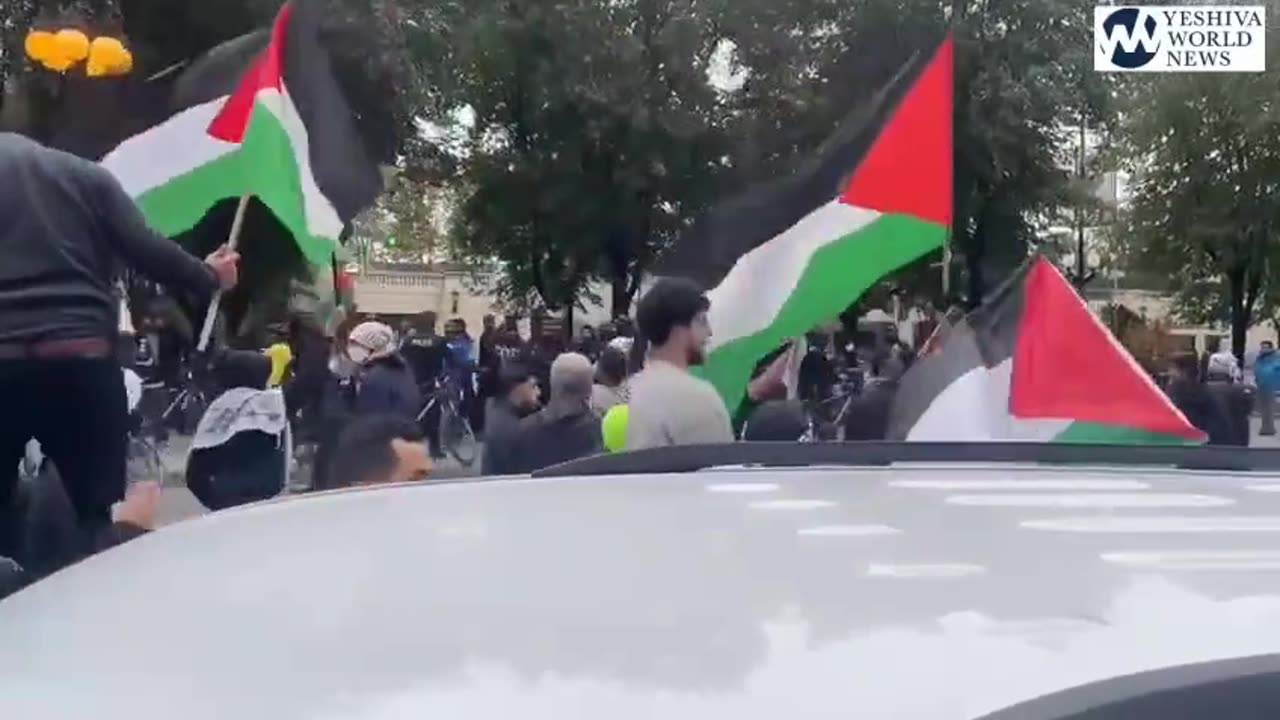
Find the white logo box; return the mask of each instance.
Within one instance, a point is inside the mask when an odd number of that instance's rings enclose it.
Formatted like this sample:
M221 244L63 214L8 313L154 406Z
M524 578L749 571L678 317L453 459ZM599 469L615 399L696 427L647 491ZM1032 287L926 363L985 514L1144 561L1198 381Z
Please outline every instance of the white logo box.
M1094 70L1108 72L1261 72L1265 70L1266 50L1266 10L1264 6L1242 6L1208 5L1186 6L1136 5L1111 5L1094 7Z

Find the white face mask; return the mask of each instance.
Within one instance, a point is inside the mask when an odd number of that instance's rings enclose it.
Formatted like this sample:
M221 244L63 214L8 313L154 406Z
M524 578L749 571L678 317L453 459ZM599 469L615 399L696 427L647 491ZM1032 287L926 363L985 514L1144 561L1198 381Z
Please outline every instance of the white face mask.
M349 359L340 355L332 355L328 363L329 371L336 376L343 378L347 378L351 376L356 366Z
M347 353L350 359L358 365L362 365L369 359L372 354L370 350L362 346L353 343L348 345Z

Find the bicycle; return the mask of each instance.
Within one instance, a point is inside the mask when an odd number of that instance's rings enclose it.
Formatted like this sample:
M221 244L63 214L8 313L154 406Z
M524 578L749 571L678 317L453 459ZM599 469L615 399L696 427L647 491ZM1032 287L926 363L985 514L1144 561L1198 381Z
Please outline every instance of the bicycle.
M461 412L463 392L456 379L447 372L437 378L434 388L428 388L429 398L416 417L417 421L420 425L429 412L438 407L440 408L439 440L444 449L464 467L471 467L477 459L478 451L478 442L469 421Z
M844 439L844 426L854 399L861 393L863 382L860 372L843 370L838 373L838 379L832 390L832 394L824 399L808 403L808 430L804 439L811 441L836 441ZM839 407L833 415L826 410L831 407Z
M138 430L140 423L133 423L127 436L126 459L126 476L130 481L155 480L163 482L167 471L161 456L160 444L146 436ZM19 461L18 474L20 481L35 481L45 469L46 458L43 453L38 442L34 439L28 442L23 458Z
M139 476L164 482L168 471L163 460L163 453L168 447L171 428L182 434L193 434L208 403L190 368L184 366L181 386L176 390L161 384L152 384L144 387L142 400L138 411L131 414L126 457L131 478ZM159 403L146 401L148 395L161 398L167 402L158 414L148 412L147 408L155 408Z
M155 441L141 434L130 432L128 436L126 454L127 473L129 478L140 480L149 480L153 479L163 483L166 478L167 470L161 455L161 446Z
M159 418L160 424L170 424L176 413L178 431L182 434L193 434L208 405L208 399L190 366L184 364L180 385L176 392L170 391L173 395L171 400Z

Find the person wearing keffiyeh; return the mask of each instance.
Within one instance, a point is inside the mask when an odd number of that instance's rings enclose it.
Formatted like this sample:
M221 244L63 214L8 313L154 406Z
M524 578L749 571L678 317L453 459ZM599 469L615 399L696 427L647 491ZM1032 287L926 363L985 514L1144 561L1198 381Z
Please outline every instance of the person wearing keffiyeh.
M423 404L421 393L412 371L398 351L394 331L383 323L369 321L356 326L348 337L347 356L359 366L353 411L357 415L389 415L415 421Z
M283 392L278 388L267 388L272 369L270 359L258 353L245 351L227 351L214 362L213 375L222 392L210 405L198 424L186 470L187 486L200 502L212 511L271 498L280 493L287 484L292 442Z

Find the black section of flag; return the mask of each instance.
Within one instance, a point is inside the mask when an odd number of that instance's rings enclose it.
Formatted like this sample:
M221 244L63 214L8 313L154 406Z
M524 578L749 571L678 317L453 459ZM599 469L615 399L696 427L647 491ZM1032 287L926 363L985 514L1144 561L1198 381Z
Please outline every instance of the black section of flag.
M715 287L728 273L740 257L786 231L819 207L835 199L877 137L892 112L928 63L928 55L915 52L882 87L844 117L835 130L804 163L789 175L759 184L710 208L679 236L669 252L661 258L655 270L657 275L677 275L693 278L707 288Z
M310 0L294 0L288 22L284 52L284 81L291 100L308 132L312 175L343 221L347 222L372 203L382 189L382 175L358 133L351 109L332 69L329 54L320 43L321 3ZM175 79L169 106L171 115L188 108L226 96L235 90L244 74L267 47L270 40L270 29L262 29L235 38L217 46L192 63ZM153 125L167 119L166 115L154 119Z
M899 381L891 410L886 440L904 440L935 399L952 384L967 373L986 365L976 332L964 319L948 329L936 352L918 358Z
M232 93L251 64L262 52L270 41L270 29L261 29L232 39L215 47L191 63L179 76L175 83L170 106L173 113L226 96Z
M1025 262L995 290L988 294L981 305L966 316L965 321L977 335L986 367L994 367L1013 357L1015 345L1021 322L1026 278L1039 256L1034 256Z
M168 104L173 81L172 76L149 79L133 74L120 77L88 77L82 72L69 72L62 78L59 93L59 106L49 120L52 126L43 132L36 128L34 134L49 146L89 159L99 160L123 139L144 131L168 117Z
M887 440L903 440L939 395L965 374L979 368L994 368L1013 357L1021 321L1026 277L1036 258L1025 263L977 308L947 329L940 331L934 351L919 358L901 379L891 412Z
M383 189L382 176L359 135L352 112L333 71L330 56L320 42L323 5L315 0L293 0L284 54L284 79L291 98L308 132L312 173L320 189L345 223L371 204Z

